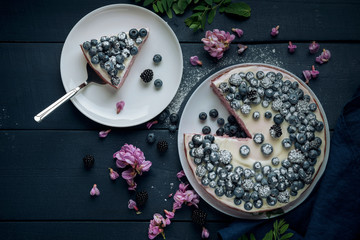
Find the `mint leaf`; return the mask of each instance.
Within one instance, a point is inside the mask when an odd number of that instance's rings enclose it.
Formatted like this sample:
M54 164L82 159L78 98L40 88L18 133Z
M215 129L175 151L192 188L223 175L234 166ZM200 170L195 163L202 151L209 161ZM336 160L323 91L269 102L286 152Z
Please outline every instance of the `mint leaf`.
M212 9L209 14L208 17L208 22L210 25L213 21L216 14L216 9Z
M199 1L200 0L194 0L194 2L196 5Z
M166 0L168 7L171 8L173 4L174 0Z
M145 0L143 4L143 6L147 6L151 4L151 2L152 4L154 0Z
M156 4L154 2L152 6L154 10L157 14L159 11L159 10Z
M288 228L289 226L289 224L286 224L281 227L279 232L281 233L279 234L284 234Z
M185 0L179 0L178 3L177 2L179 8L181 12L181 14L184 13L185 10L188 5L187 1Z
M250 238L250 240L256 240L254 235L255 234L251 233Z
M294 234L292 233L288 233L284 235L279 239L282 240L286 240L291 238Z
M181 11L176 3L172 5L172 8L176 15L180 14L181 12Z
M251 9L250 6L243 2L239 2L241 3L233 3L229 5L224 9L225 13L233 14L236 15L246 17L250 17L251 13Z
M211 6L212 4L212 0L205 0L206 3Z
M203 10L207 9L207 7L200 5L198 6L197 6L192 10L195 11L205 11Z
M166 10L166 13L169 19L172 19L173 15L171 10L170 8L167 12Z
M163 13L164 13L164 10L162 5L161 2L157 1L157 6L160 12Z
M271 229L265 236L263 239L264 240L272 240L273 238L273 232Z
M169 8L167 4L167 1L165 0L161 0L161 4L162 4L164 10L167 11Z

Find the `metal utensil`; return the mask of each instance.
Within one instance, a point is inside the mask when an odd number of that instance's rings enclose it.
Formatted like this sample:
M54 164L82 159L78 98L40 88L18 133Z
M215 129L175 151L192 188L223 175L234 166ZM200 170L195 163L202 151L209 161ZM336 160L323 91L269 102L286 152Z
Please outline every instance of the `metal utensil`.
M77 87L71 90L52 104L46 108L34 117L35 122L40 122L47 116L57 108L72 97L78 93L78 92L89 84L93 82L93 83L102 84L106 84L106 82L101 79L90 66L91 65L87 64L87 69L88 77L86 81L81 84Z

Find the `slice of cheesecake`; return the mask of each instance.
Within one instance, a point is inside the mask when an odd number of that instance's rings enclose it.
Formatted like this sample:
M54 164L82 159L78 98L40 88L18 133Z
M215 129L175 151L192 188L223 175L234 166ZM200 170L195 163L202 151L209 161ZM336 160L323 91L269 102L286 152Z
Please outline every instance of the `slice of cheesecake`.
M126 32L121 32L116 35L108 36L103 36L99 39L93 39L89 41L85 41L80 47L88 63L103 80L118 90L124 83L135 60L143 45L147 40L149 33L149 28L144 28L138 29L134 28Z
M226 136L217 136L188 133L184 134L184 149L189 166L198 182L210 196L229 208L250 213L269 211L287 206L300 197L309 187L319 170L324 160L328 138L324 129L324 118L319 110L317 101L307 89L292 75L277 68L249 64L232 68L211 80L211 87L224 106L235 118L246 134L247 138L238 138Z

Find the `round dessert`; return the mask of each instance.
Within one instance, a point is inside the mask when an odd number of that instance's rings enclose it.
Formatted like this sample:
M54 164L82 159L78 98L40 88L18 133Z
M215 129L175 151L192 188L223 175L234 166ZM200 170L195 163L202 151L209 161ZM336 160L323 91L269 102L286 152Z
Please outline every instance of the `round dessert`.
M248 213L257 213L286 207L298 199L309 190L324 161L327 151L326 147L329 137L325 130L326 118L319 109L319 104L314 96L297 77L281 69L267 65L257 64L243 64L229 69L213 78L210 85L216 95L221 101L223 105L236 120L246 134L246 138L241 138L215 135L211 136L198 133L184 133L184 150L188 165L197 182L216 203L223 205L233 210Z

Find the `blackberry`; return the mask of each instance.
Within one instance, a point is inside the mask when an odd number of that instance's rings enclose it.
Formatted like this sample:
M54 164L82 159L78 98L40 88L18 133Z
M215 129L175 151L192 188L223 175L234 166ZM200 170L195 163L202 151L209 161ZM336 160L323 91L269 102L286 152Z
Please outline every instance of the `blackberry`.
M83 160L85 168L89 169L93 167L94 163L95 160L93 155L85 155L83 158Z
M282 134L282 130L280 126L276 124L275 123L272 127L271 125L269 132L270 130L270 135L274 138L279 138Z
M200 209L194 209L192 213L192 216L191 217L193 222L202 226L205 225L206 217L207 217L207 213Z
M152 81L153 77L153 75L154 75L152 70L151 69L147 69L145 70L141 73L140 78L146 83L147 83L151 81Z
M144 191L137 192L136 195L136 202L139 207L144 206L142 205L146 205L145 204L148 199L148 194L147 192L143 190Z
M256 90L252 90L247 93L247 98L251 101L255 101L256 100L258 95Z
M162 141L158 141L157 145L157 149L161 152L166 152L168 149L168 143L164 140L160 140Z

